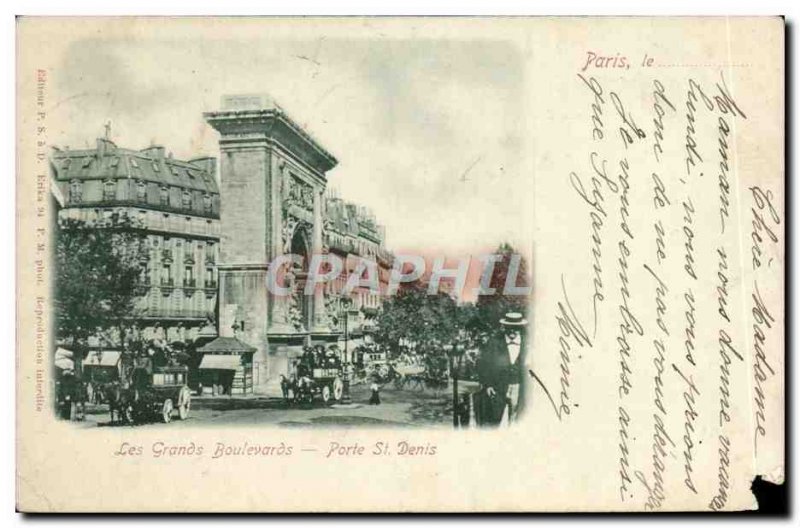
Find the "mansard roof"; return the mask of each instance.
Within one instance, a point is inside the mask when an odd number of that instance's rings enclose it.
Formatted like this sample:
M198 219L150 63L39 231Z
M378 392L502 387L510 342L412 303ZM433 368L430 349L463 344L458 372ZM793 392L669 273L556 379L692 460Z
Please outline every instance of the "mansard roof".
M52 161L58 181L127 178L202 191L218 195L219 188L214 175L216 158L200 158L189 161L180 160L164 155L164 147L152 146L142 150L135 150L117 147L113 142L105 139L97 139L97 149L67 150L56 149L52 157Z
M364 207L359 206L336 197L328 196L326 202L326 216L329 222L329 228L334 231L344 235L349 235L355 237L361 236L378 243L381 243L383 236L383 228L377 223L375 218L371 211Z

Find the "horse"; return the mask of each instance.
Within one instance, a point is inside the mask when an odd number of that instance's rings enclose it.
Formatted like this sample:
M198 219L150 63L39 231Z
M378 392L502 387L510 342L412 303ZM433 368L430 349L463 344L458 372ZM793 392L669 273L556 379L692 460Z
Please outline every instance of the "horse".
M280 385L283 398L286 403L290 403L296 393L296 383L294 377L288 379L285 375L281 374L280 377Z
M109 403L110 424L127 423L132 422L132 402L128 391L118 381L106 384L102 387L103 391L103 398Z

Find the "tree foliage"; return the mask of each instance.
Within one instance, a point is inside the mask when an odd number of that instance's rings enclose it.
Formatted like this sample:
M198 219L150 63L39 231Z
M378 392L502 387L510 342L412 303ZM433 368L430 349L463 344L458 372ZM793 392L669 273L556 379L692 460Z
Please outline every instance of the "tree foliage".
M454 299L443 293L432 294L427 293L427 284L421 281L404 285L396 295L386 300L378 316L374 338L377 343L385 347L393 357L405 352L427 355L443 355L458 336L459 329L463 327L462 313Z
M427 290L427 283L423 281L402 284L396 295L386 300L378 317L374 337L377 344L389 352L390 357L395 357L404 351L429 356L443 357L457 344L463 349L470 349L480 346L492 333L500 330L499 320L510 310L526 314L529 296L505 294L504 289L506 279L512 269L512 256L516 253L510 245L502 244L496 251L501 257L494 267L489 286L496 289L496 293L478 296L476 303L459 304L450 296L440 292L431 296ZM520 259L516 282L512 280L515 286L527 286L529 282L525 259Z
M495 264L489 286L495 289L494 293L479 295L476 302L476 312L475 317L471 322L471 333L480 334L485 336L500 330L499 321L507 312L518 312L526 316L530 299L528 295L511 295L505 292L505 286L512 268L512 260L517 254L518 268L514 276L512 275L510 285L520 287L530 286L527 262L514 249L511 245L503 242L494 253L502 257Z
M55 322L57 339L79 345L84 344L89 337L99 331L113 328L122 336L134 313L138 288L148 256L148 246L144 233L127 216L113 215L106 219L90 222L73 219L61 219L56 235L55 248Z

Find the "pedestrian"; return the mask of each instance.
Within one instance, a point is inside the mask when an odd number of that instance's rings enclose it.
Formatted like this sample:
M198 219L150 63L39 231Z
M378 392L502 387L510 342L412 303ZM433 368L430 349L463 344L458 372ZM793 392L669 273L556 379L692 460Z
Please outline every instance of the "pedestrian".
M326 358L326 354L324 346L319 344L314 347L315 368L324 368Z
M369 402L370 405L379 405L381 404L379 392L380 389L378 383L374 380L370 386L371 396Z
M283 398L286 403L289 399L289 381L285 375L281 374L279 377L280 381L280 386Z
M524 330L528 324L520 312L508 312L499 322L498 331L482 346L476 367L481 390L476 396L476 416L481 426L497 426L515 421L518 415L521 398L522 367L525 362L525 339Z

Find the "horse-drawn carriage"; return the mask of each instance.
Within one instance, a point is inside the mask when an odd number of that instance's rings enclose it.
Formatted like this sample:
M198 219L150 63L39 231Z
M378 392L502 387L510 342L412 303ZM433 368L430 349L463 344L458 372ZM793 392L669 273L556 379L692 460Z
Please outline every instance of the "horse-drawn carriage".
M341 401L344 385L342 380L343 376L343 366L340 358L334 351L329 350L327 356L320 350L315 354L311 349L307 349L303 356L291 365L291 369L288 376L282 375L280 380L282 393L286 402L304 403L311 404L317 396L326 404L332 401Z
M424 387L425 373L425 367L419 364L403 363L399 362L392 367L396 374L393 379L395 388L400 389L414 385L420 389Z
M310 377L306 376L299 378L297 396L299 401L304 401L310 404L316 395L319 395L323 402L327 404L332 400L340 401L343 393L342 371L341 368L314 368Z
M432 368L418 364L398 364L392 366L393 374L392 378L395 389L402 389L406 388L411 389L423 390L427 388L437 391L442 390L447 388L449 383L448 371Z
M158 420L168 424L176 413L181 420L188 418L191 404L191 392L187 384L188 370L186 366L167 365L163 366L154 366L151 358L136 358L132 367L126 370L127 374L121 382L115 384L107 390L106 397L109 403L112 422L121 422L129 424Z

